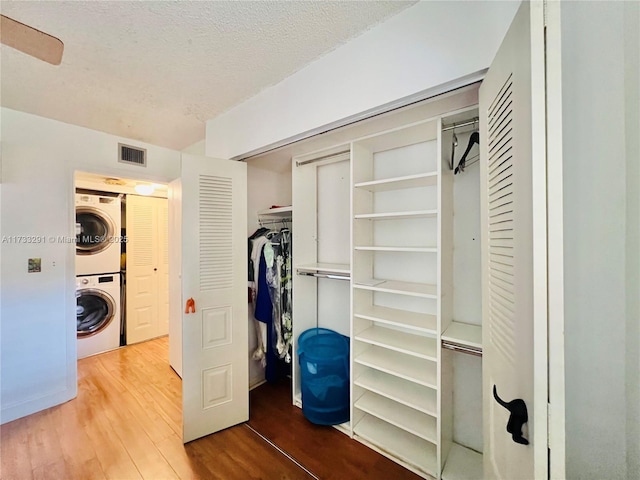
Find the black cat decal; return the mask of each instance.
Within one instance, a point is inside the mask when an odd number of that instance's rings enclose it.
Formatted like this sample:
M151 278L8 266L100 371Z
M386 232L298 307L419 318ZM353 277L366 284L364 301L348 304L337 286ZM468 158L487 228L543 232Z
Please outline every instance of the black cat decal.
M498 395L495 384L493 387L493 395L496 401L510 412L510 414L506 429L512 436L514 442L525 445L529 444L528 440L522 436L522 426L528 422L528 414L525 402L521 399L515 399L509 402L503 401Z

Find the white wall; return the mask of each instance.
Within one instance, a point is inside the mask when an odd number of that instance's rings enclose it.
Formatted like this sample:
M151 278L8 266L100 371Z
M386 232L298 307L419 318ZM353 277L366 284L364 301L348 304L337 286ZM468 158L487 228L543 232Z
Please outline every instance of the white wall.
M2 125L2 151L1 232L5 240L13 236L42 236L43 242L30 244L3 242L1 246L1 359L0 376L2 380L0 421L3 423L73 398L77 392L76 363L75 275L74 269L75 249L73 244L52 241L50 237L75 236L74 170L167 182L179 176L180 156L178 152L3 108L0 113ZM148 167L129 166L117 162L117 142L147 147ZM27 262L30 257L42 258L42 273L27 273Z
M626 171L627 205L626 285L627 315L626 345L627 429L626 433L627 445L627 474L630 479L632 472L640 472L640 134L640 2L626 2L625 7L625 87L626 155L627 167Z
M570 479L605 478L610 480L637 478L638 472L638 355L638 190L640 179L638 175L638 5L630 7L621 2L563 2L561 13L562 32L564 240L565 315L566 475ZM635 9L635 19L625 21L625 8Z
M518 7L519 2L476 1L472 2L446 2L424 1L411 7L312 63L289 77L225 113L207 122L206 137L206 154L213 157L231 158L340 120L350 117L480 71L488 67Z
M282 206L291 205L292 199L292 183L291 170L280 172L257 167L249 161L247 168L247 185L248 189L247 200L248 211L247 216L247 236L251 235L259 227L257 211L269 209L273 204ZM252 360L252 355L257 346L257 339L254 324L254 319L251 308L249 308L249 382L249 386L255 386L264 380L264 370L259 361Z
M197 142L187 147L182 150L183 153L188 153L188 154L204 156L205 154L205 141L204 139L202 140Z

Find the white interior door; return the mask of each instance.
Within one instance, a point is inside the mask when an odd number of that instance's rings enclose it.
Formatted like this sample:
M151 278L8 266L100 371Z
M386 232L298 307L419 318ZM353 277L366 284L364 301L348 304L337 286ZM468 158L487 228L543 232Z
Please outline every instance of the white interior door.
M126 202L126 230L128 239L127 248L126 307L126 330L127 344L138 343L158 336L158 271L156 246L156 226L154 208L154 198L132 195L128 195Z
M483 348L483 406L485 479L547 479L547 343L546 200L544 23L542 2L523 2L480 88L482 229ZM521 431L518 422L507 431L511 413L493 397L493 387L506 403L520 398L527 407L528 419Z
M246 227L247 207L246 163L220 160L183 154L181 178L182 286L182 368L183 390L183 442L187 442L248 420L248 334L246 285L247 255ZM191 298L195 301L195 313L185 313L186 302Z

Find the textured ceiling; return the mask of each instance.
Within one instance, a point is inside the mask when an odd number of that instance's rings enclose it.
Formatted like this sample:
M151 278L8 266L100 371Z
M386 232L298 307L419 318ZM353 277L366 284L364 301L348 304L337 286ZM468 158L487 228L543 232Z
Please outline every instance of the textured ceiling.
M204 122L287 77L319 57L414 3L397 1L336 2L320 1L194 1L4 1L0 3L3 14L57 37L65 43L61 66L53 66L5 46L1 46L1 104L6 107L174 149L181 149L204 138Z

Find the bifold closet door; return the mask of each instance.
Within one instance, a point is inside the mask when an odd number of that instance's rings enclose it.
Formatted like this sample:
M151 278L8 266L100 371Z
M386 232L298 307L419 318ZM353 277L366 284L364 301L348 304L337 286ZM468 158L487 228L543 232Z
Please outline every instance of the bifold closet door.
M520 8L480 88L481 162L482 277L483 299L483 410L484 432L484 478L508 480L518 478L547 479L547 417L546 268L546 195L544 49L543 3L524 2ZM494 392L507 403L518 399L525 404L528 411L528 420L522 427L522 422L510 422L510 411L494 396Z
M136 343L163 335L168 334L168 200L161 198L127 195L127 202L127 290L126 326L127 344Z
M182 308L182 389L183 443L187 442L249 420L247 289L247 245L246 236L247 214L247 167L245 163L183 154L181 170L181 200L180 225Z

